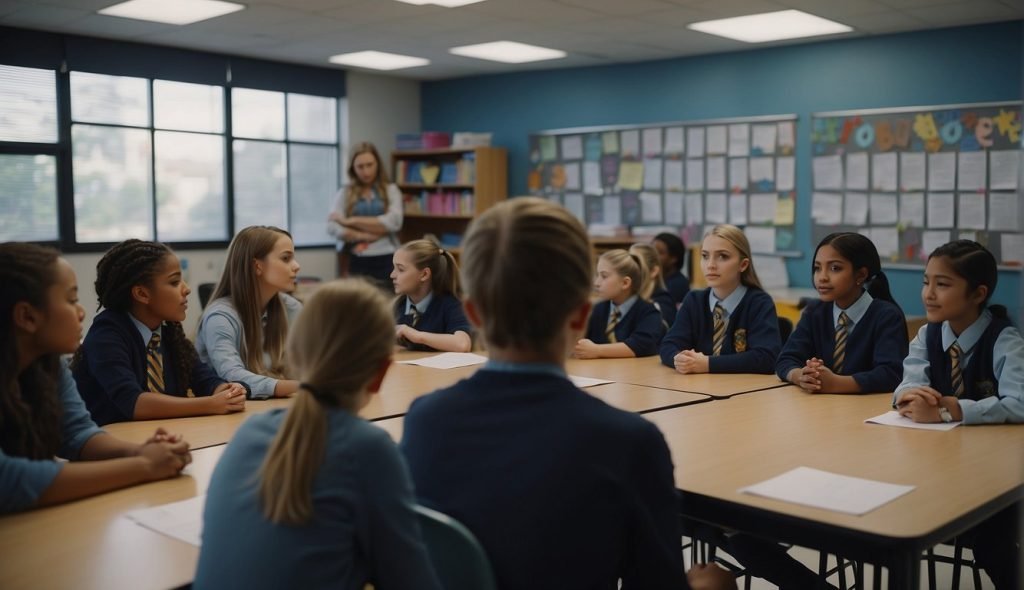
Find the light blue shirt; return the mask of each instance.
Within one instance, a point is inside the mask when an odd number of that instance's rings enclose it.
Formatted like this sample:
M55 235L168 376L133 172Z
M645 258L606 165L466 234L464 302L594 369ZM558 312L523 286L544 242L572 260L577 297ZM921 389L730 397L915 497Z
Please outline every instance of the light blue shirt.
M161 334L162 323L156 330L151 330L143 323L136 318L129 312L128 316L139 332L142 338L144 344L147 349L151 338L154 333L161 335L161 342L157 350L162 356L163 350L162 332Z
M741 283L733 292L724 299L719 300L713 289L710 289L709 306L713 315L716 304L721 304L725 311L725 319L727 320L735 310L749 289Z
M980 400L959 399L964 424L1008 423L1024 423L1024 340L1016 327L1010 326L1003 330L997 338L993 348L993 371L998 383L997 395ZM904 377L894 394L894 404L898 403L904 391L911 388L932 385L929 376L930 368L926 340L926 324L910 344L909 354L904 363ZM973 358L976 345L992 320L991 312L986 309L974 323L957 336L947 322L943 322L941 334L943 349L947 351L956 341L963 352L963 367L968 367Z
M431 290L419 303L415 304L418 313L423 314L428 309L433 297L433 294ZM405 298L406 305L405 306L405 315L410 315L412 312L412 308L414 305L409 297L407 295Z
M852 333L854 329L867 311L874 298L864 290L861 296L852 304L846 310L842 309L837 305L833 305L833 323L836 330L839 330L839 318L841 313L845 312L849 321L846 328L848 335Z
M610 305L608 322L617 309L619 312L619 318L620 320L626 316L638 299L638 295L633 295L628 298L620 305L616 305L613 301L609 301Z

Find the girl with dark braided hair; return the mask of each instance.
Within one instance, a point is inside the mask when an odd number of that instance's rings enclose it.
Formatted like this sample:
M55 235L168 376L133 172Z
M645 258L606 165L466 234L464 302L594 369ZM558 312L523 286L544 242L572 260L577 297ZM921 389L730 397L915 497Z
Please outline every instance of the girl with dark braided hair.
M0 513L60 503L144 482L176 476L191 459L186 441L159 428L148 442L138 445L121 441L100 430L90 418L67 368L62 365L59 356L76 351L81 335L84 311L78 301L77 280L71 266L52 249L21 243L0 244ZM55 457L67 458L71 463L56 462Z
M72 363L72 370L82 396L95 421L101 425L121 421L231 413L245 410L246 390L242 384L225 382L208 366L199 360L195 348L185 335L180 323L185 319L189 289L183 278L179 259L167 246L161 243L132 239L117 244L102 257L97 266L96 291L101 312L95 318L83 344Z

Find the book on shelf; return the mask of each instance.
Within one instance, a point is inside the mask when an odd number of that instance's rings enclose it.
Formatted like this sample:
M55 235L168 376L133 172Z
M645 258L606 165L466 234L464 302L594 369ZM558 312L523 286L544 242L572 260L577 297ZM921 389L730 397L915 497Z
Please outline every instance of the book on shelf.
M431 185L437 183L444 185L474 185L476 173L475 159L471 153L456 161L443 161L439 163L434 161L402 159L395 162L395 172L396 182L403 184L424 184Z
M407 214L467 216L473 215L474 207L474 198L471 191L430 191L424 190L417 194L407 193L404 197L404 210Z

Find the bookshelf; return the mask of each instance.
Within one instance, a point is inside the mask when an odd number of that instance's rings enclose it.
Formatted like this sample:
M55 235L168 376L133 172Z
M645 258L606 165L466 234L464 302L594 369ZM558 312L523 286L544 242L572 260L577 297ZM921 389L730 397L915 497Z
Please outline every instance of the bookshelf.
M502 147L477 147L473 148L458 148L399 150L392 152L391 159L395 182L403 194L404 208L404 223L399 235L403 242L424 237L428 233L433 234L443 241L449 241L445 237L461 236L472 219L495 204L507 198L507 151Z

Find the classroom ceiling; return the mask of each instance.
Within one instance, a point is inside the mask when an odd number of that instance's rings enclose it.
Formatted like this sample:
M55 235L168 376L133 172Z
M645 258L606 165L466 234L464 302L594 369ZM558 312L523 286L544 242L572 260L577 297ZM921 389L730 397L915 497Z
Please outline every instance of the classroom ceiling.
M431 65L387 73L399 77L427 80L517 71L600 65L734 51L774 45L800 43L808 40L751 45L688 30L685 25L698 21L794 8L850 25L855 30L840 37L856 37L1020 19L1024 18L1024 0L488 0L459 8L411 5L391 0L234 0L246 4L245 10L183 27L99 15L95 12L121 0L0 0L0 25L170 46L327 67L339 67L326 62L330 55L372 49L429 58ZM499 40L511 40L565 50L570 54L564 59L517 65L484 61L448 54L449 47Z

